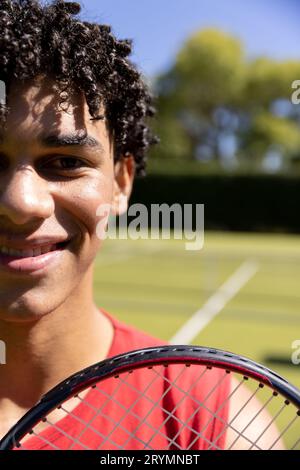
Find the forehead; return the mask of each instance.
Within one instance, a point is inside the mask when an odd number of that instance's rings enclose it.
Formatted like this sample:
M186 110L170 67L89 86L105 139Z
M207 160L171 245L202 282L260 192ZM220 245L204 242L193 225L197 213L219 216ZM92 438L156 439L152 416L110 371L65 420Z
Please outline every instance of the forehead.
M7 123L5 131L2 130L3 137L8 140L15 139L27 141L37 139L45 135L63 135L81 132L95 137L109 138L107 126L104 120L92 120L88 108L83 92L70 91L67 100L60 105L62 99L55 87L55 81L48 79L38 79L22 83L14 82L11 87L8 98L9 113L7 119ZM99 114L104 112L104 108L100 108Z

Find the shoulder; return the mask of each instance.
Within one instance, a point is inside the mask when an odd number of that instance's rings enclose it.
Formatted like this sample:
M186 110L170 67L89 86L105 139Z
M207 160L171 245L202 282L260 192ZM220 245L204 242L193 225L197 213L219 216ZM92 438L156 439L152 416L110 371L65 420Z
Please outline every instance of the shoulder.
M243 384L241 385L237 378L232 377L231 384L229 419L230 427L228 427L226 439L226 448L234 450L247 450L251 449L256 450L260 449L265 450L271 449L278 450L284 449L284 445L278 430L272 417L267 410L266 403L264 404L257 399L254 393Z

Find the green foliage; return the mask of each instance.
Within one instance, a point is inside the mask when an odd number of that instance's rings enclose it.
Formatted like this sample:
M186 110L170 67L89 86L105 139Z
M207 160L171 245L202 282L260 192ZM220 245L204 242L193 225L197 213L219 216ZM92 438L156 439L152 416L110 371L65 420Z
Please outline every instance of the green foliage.
M274 147L285 162L284 168L292 168L293 158L300 155L300 107L291 104L292 82L300 77L300 61L275 61L265 57L249 60L240 41L230 35L215 29L206 29L192 35L183 45L178 53L174 64L168 71L157 78L156 85L158 114L155 131L161 136L161 146L157 147L153 153L156 160L181 160L187 162L192 160L219 161L223 168L230 159L235 162L235 167L241 165L245 166L245 162L262 169L262 162ZM231 140L232 148L223 150L227 139ZM278 113L275 106L280 102L283 107Z
M290 61L276 62L266 57L260 57L247 64L247 75L246 86L244 91L244 95L240 96L241 101L251 108L254 106L267 108L275 99L282 98L290 99L291 95L291 85L294 80L300 77L300 62Z
M250 145L256 143L257 145L262 147L262 151L267 149L272 145L281 148L283 152L291 155L300 149L300 137L299 126L295 123L279 117L274 116L270 113L263 112L256 115L253 121L252 133Z
M217 30L210 29L201 31L193 35L186 43L178 54L174 68L178 78L178 91L183 100L182 103L192 107L196 112L203 109L210 109L215 106L229 103L234 98L240 93L244 85L245 70L243 50L239 41Z
M168 119L160 119L154 128L156 134L159 135L160 142L159 146L156 146L152 152L151 157L155 159L160 158L172 161L177 160L188 160L192 154L192 149L188 138L178 119L176 119L172 116Z

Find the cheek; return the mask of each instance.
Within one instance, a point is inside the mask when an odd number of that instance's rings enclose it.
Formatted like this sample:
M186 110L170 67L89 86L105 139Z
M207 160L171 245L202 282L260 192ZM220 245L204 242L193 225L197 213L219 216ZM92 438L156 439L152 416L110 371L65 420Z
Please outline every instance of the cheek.
M64 197L64 208L63 208L65 217L71 218L74 229L81 232L81 236L85 239L88 237L99 245L100 241L97 236L96 230L101 217L99 208L111 206L113 191L113 182L112 178L102 176L97 178L83 178L77 181L69 188L67 197Z

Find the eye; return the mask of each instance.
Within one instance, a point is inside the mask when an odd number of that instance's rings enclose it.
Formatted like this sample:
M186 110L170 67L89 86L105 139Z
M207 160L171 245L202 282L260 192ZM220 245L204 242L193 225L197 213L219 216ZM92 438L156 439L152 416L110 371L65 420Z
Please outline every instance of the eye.
M53 169L63 171L72 171L76 170L85 166L87 166L87 163L80 159L76 157L68 156L64 156L62 157L57 157L47 161L47 162L43 164L43 168L46 169Z

